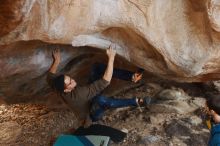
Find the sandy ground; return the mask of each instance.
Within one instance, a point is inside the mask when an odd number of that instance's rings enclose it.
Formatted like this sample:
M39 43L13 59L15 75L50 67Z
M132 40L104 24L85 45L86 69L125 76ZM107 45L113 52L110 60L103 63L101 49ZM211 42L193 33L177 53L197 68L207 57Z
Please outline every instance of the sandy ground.
M120 91L115 97L116 98L144 97L148 96L154 98L155 102L148 106L140 108L142 109L133 107L108 110L103 118L99 123L111 126L118 129L122 129L128 132L126 139L122 142L117 144L112 142L109 145L119 145L130 146L134 145L165 146L203 146L207 145L209 135L209 131L201 118L201 109L204 105L205 100L203 95L197 95L192 93L199 92L199 88L190 87L173 85L167 85L155 83L146 83L134 88L131 88ZM0 145L3 146L46 146L51 145L56 137L60 134L67 133L76 127L77 122L74 113L68 109L62 107L58 108L54 108L39 104L34 104L26 103L24 104L14 104L10 105L2 104L0 107Z

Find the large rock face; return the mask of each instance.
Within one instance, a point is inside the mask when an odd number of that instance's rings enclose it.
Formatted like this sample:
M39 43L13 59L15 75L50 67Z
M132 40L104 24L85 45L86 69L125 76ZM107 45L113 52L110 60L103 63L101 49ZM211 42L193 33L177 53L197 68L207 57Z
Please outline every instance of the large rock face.
M50 65L52 59L47 59L51 53L48 46L44 44L43 47L29 42L13 43L19 41L39 40L49 43L68 44L77 47L86 46L103 49L107 48L111 42L116 44L117 53L128 61L153 73L164 78L173 79L180 81L199 81L216 80L220 79L219 71L220 67L220 0L117 0L26 0L18 0L11 2L10 0L0 1L0 47L1 81L6 84L5 82L21 81L29 73L29 79L34 79L39 82L38 78L41 78L45 73ZM64 62L62 67L64 68L67 62L78 55L87 52L74 49L76 51L71 51L71 46L65 46L63 53ZM26 89L25 82L21 88ZM16 79L22 75L23 78ZM49 49L44 50L45 46ZM7 87L9 92L10 87Z
M13 12L17 20L9 21L5 24L1 24L5 28L1 34L0 44L9 44L15 41L24 40L41 40L47 42L54 43L71 44L74 46L91 46L99 48L106 48L112 42L116 43L118 53L130 61L146 69L159 75L168 76L185 77L195 77L211 73L218 73L219 66L220 30L220 0L197 1L193 0L170 0L166 1L156 0L130 1L102 0L85 0L81 1L75 0L58 0L54 1L46 0L20 0L10 7L8 11ZM13 9L16 5L18 6L15 10Z

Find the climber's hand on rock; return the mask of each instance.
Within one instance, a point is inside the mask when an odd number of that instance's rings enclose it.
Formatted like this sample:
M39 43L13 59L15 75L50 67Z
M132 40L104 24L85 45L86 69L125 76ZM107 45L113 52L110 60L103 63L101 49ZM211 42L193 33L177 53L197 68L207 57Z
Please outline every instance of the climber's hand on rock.
M114 59L114 58L116 54L116 52L115 47L113 50L112 43L106 51L107 55L108 55L109 59Z
M55 63L59 64L61 59L60 54L60 49L54 49L52 53L53 58Z

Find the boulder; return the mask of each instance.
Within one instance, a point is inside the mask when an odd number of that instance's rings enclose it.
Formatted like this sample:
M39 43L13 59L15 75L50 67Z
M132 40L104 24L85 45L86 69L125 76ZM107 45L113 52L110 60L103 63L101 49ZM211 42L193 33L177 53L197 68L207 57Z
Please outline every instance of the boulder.
M57 0L53 1L47 0L20 0L11 3L11 0L6 0L0 3L0 23L1 21L0 42L1 45L9 45L17 41L22 41L39 40L50 43L68 44L76 47L83 46L88 46L102 49L106 49L111 43L115 43L117 53L130 62L149 71L150 72L165 78L191 82L196 81L219 80L220 45L220 41L219 0L181 0L177 1L173 0L168 0L164 1L158 0L145 0L141 1L131 0L126 1L108 0L105 1L101 0Z

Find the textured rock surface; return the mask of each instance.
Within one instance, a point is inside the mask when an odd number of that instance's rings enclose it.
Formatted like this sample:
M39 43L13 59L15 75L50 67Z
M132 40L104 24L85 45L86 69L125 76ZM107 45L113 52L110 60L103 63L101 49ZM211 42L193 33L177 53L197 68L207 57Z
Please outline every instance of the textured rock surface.
M46 82L46 74L49 68L52 63L52 50L55 48L61 48L61 56L62 58L58 70L59 73L64 73L68 74L76 80L80 84L78 85L87 83L90 74L91 66L94 62L107 62L107 57L104 51L99 50L94 48L87 48L83 47L79 48L74 48L69 45L49 45L39 41L30 41L26 42L17 42L12 44L8 46L0 46L0 67L0 98L14 103L19 102L32 101L38 101L45 100L45 96L50 96L50 89ZM115 63L116 67L124 68L135 71L136 68L131 64L127 62L121 57L117 56ZM117 84L120 85L120 83Z
M22 40L40 40L51 43L70 44L74 46L89 46L104 49L112 42L116 43L117 51L119 54L129 61L144 68L149 71L166 78L173 79L179 79L183 81L202 81L219 79L220 59L220 15L219 0L165 0L167 1L159 0L119 0L121 1L113 0L58 0L54 1L48 0L19 0L11 4L9 0L0 3L1 5L0 21L1 23L0 44L3 45Z
M166 146L170 145L177 146L177 145L184 146L206 146L209 138L209 131L201 118L199 111L204 105L199 105L195 111L188 112L183 114L171 112L168 108L156 112L151 112L157 103L153 103L152 106L142 108L142 112L140 112L139 108L125 108L108 110L104 116L100 123L119 129L123 129L128 132L127 136L123 142L119 143L111 143L110 146L141 146L145 145L154 146ZM1 146L12 146L16 145L29 146L40 146L38 145L49 146L53 142L58 135L72 131L77 125L76 118L73 113L65 108L50 108L37 104L13 104L9 105L0 105L0 112L1 116L0 121L0 142ZM153 97L159 90L161 93L169 91L169 93L173 95L172 99L163 98L160 104L167 105L167 100L175 100L185 104L185 101L182 100L177 93L180 91L179 88L173 89L169 87L165 87L160 84L155 83L153 84L145 84L137 88L132 89L119 93L116 98L120 98L143 97L148 96ZM192 100L196 97L188 96L188 100ZM188 95L183 90L181 95ZM172 106L178 109L179 107L175 105ZM205 100L202 96L201 100ZM52 98L55 100L56 96ZM192 90L194 89L190 88L188 89Z
M73 113L64 106L56 94L51 93L45 81L46 73L52 62L51 53L54 48L61 48L62 60L58 70L61 73L66 73L74 77L79 84L86 82L91 64L96 61L106 62L106 57L102 50L107 48L111 42L116 44L117 53L122 57L116 56L115 66L134 70L135 68L132 64L144 68L155 75L168 79L191 82L196 81L202 81L219 80L220 60L220 0L214 0L104 0L13 0L0 1L0 103L6 104L0 107L0 133L0 145L48 145L54 137L75 127L77 122ZM102 121L105 125L110 125L119 129L125 128L128 133L128 138L121 145L187 145L206 145L209 133L196 111L204 105L204 99L197 97L192 98L180 90L163 88L153 83L133 90L125 90L121 97L150 96L160 93L157 103L144 109L142 113L137 109L123 109L107 112ZM117 82L117 87L114 80L111 92L124 89L126 83ZM46 104L57 109L34 104L17 104L5 105L9 103L28 102ZM146 78L150 80L153 75L148 74ZM196 90L197 94L202 94L201 90ZM218 82L213 83L217 89ZM167 82L162 83L167 86Z

